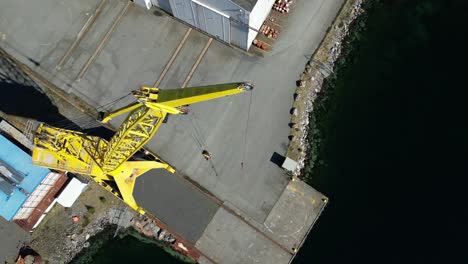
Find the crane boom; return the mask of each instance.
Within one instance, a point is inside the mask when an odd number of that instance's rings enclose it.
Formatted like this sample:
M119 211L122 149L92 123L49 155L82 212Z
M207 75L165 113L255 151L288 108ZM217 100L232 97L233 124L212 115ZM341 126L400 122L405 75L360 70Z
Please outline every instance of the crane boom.
M108 173L114 170L130 158L150 140L157 130L166 116L166 112L152 109L144 105L141 105L131 112L118 130L109 142L104 157L102 167L104 172Z
M151 169L162 168L174 173L175 169L156 157L149 161L128 161L131 157L143 147L153 136L161 125L167 114L183 114L183 106L191 104L236 94L252 89L254 85L247 83L229 83L225 84L167 90L151 87L142 87L138 90L132 92L137 99L137 102L108 113L103 114L101 118L104 123L119 115L130 112L113 137L108 141L99 137L86 135L80 132L58 128L42 124L38 127L34 140L33 163L45 167L89 175L96 181L121 198L129 205L142 213L145 213L137 204L133 197L133 190L136 178Z

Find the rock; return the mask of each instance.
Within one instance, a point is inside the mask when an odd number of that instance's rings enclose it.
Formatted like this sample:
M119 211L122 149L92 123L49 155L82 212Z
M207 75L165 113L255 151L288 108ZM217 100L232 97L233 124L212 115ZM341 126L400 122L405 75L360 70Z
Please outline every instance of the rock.
M297 82L297 86L302 88L306 86L306 81L304 80L298 80Z
M153 232L151 230L147 229L142 229L142 233L146 236L148 237L152 237L153 236Z
M301 97L299 93L294 93L293 97L294 101L296 101L300 99Z
M188 252L188 249L183 245L185 244L183 244L179 242L178 244L177 242L177 248L179 248L187 252Z
M140 229L144 228L143 227L143 224L139 221L137 219L134 224L135 228Z
M164 236L165 238L166 233L166 232L167 231L163 230L159 233L158 240L163 240Z
M24 263L27 264L34 264L34 256L30 255L28 255L24 257Z
M85 239L86 240L88 240L90 238L90 234L86 234Z
M166 241L170 243L176 242L175 241L176 239L172 236L169 236Z
M166 233L163 238L163 241L169 242L171 243L175 241L175 239L171 234L166 232Z
M153 235L155 238L158 237L158 233L159 233L161 229L157 226L153 226L155 227L152 229Z

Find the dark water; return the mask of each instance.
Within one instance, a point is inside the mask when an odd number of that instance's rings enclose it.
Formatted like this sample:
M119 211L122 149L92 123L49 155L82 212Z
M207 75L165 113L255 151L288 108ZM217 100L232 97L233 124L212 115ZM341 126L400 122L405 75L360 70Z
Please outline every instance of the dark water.
M321 95L325 99L316 117L318 133L322 135L317 164L308 174L312 185L329 196L331 201L314 228L295 263L468 263L467 210L465 177L467 177L468 127L466 115L467 98L466 71L467 21L467 1L381 1L369 10L365 28L350 45L352 50L334 80L330 80L326 86L331 92Z
M126 237L113 240L103 246L94 256L90 263L97 264L128 263L154 263L175 264L184 263L174 258L163 250L150 243L144 243L131 236L126 236Z
M141 238L137 238L131 235L127 231L127 235L121 235L114 237L115 227L109 227L102 232L96 237L92 238L90 242L91 246L80 253L70 264L99 264L132 263L149 263L180 264L185 263L174 257L156 245L151 241Z
M307 172L312 185L330 197L331 202L322 215L296 259L294 263L468 263L467 209L466 187L468 148L468 127L466 115L467 96L466 35L467 1L395 1L382 1L372 6L358 27L337 74L327 82L327 92L321 95L321 103L314 117L316 124L313 128L321 140L315 167ZM109 242L99 252L93 263L132 263L145 260L149 263L175 263L176 261L159 249L128 237Z

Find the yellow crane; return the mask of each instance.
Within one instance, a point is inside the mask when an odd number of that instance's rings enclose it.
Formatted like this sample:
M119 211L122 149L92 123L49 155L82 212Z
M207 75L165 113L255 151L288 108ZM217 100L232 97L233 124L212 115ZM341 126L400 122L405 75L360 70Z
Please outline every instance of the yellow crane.
M143 87L132 92L138 101L109 113L105 113L101 116L103 124L119 115L130 112L115 134L109 141L96 136L92 136L79 132L50 126L42 123L36 131L34 139L34 146L32 158L34 164L54 169L88 175L115 195L122 199L131 207L143 214L144 210L138 206L133 196L133 191L136 178L151 169L165 169L172 173L176 172L171 166L156 157L152 160L136 161L128 160L151 139L165 118L167 114L182 114L186 105L240 93L253 89L253 85L249 83L229 83L225 84L167 90L151 87Z

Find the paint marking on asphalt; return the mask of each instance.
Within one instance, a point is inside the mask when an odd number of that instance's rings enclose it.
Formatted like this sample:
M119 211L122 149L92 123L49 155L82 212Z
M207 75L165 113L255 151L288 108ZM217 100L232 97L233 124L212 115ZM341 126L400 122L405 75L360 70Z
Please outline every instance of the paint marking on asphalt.
M183 38L176 49L160 75L158 79L153 86L154 87L158 87L167 73L180 52L193 28L189 27L186 32Z
M192 67L188 75L184 81L181 87L181 88L185 88L188 83L191 79L195 71L206 53L213 40L213 38L210 38L201 52L197 60Z
M73 42L59 61L56 67L57 70L60 70L61 68L66 62L69 58L71 54L78 46L83 38L93 25L96 20L98 17L102 12L103 7L104 7L107 0L101 0L100 4L99 5L96 9L93 15L89 17L89 18L78 34Z
M120 13L117 15L109 29L108 29L106 33L99 43L91 57L88 59L80 71L75 81L79 81L85 74L89 68L89 67L95 60L104 47L114 30L128 10L132 3L131 1L128 1L125 6L121 9Z

